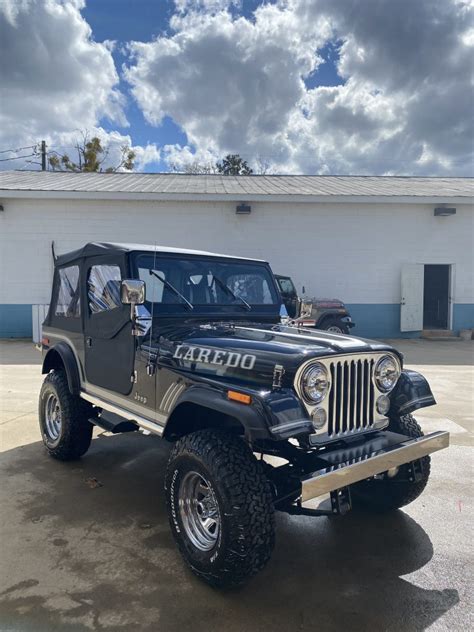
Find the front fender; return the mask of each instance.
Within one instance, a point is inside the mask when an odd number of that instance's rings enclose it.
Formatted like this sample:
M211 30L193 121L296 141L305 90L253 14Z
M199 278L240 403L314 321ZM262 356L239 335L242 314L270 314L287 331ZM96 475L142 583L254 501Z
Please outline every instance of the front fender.
M395 388L390 395L391 403L389 416L398 416L407 414L418 409L436 404L436 402L426 378L416 371L408 370L403 370L401 375Z
M235 419L241 424L247 437L252 440L265 438L269 438L268 425L265 418L266 416L261 400L252 394L252 403L248 405L229 400L227 396L227 389L223 390L207 384L197 384L189 387L180 395L170 415L165 431L165 435L171 431L168 428L168 424L172 424L172 418L183 404L193 404Z

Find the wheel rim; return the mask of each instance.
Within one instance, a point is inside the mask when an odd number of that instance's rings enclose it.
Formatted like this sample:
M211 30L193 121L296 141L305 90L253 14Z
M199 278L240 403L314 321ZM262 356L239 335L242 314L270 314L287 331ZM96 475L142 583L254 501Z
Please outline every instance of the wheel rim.
M335 325L333 325L327 328L328 333L329 332L338 333L342 334L343 332L341 328Z
M218 503L214 492L210 484L202 475L195 472L188 472L183 478L180 485L178 497L180 514L184 529L188 537L194 546L201 551L209 551L214 547L218 539L220 531L220 517Z
M45 431L48 439L53 442L58 440L61 432L62 419L61 410L57 396L54 394L50 394L46 400L45 411Z

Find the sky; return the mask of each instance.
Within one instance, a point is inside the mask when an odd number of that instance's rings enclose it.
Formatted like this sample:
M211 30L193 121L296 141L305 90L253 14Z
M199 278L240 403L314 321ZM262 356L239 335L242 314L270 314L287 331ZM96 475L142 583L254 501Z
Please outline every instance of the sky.
M44 138L51 156L67 152L74 159L74 146L82 134L97 135L108 148L107 166L118 166L122 147L131 146L136 154L135 170L148 172L181 171L194 164L211 165L228 153L239 153L259 173L473 176L473 93L474 3L468 0L0 0L0 169L39 169L36 144Z

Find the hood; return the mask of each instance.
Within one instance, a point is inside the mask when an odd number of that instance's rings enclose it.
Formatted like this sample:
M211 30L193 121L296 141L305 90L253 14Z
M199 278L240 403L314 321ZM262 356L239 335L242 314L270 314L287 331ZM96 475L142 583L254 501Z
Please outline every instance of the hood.
M159 358L181 370L241 384L265 386L271 386L275 365L282 365L285 371L284 384L291 386L298 367L309 359L349 353L363 353L388 350L394 351L392 347L383 343L350 336L309 329L277 324L230 323L194 324L188 322L181 325L171 325L160 330L159 347Z

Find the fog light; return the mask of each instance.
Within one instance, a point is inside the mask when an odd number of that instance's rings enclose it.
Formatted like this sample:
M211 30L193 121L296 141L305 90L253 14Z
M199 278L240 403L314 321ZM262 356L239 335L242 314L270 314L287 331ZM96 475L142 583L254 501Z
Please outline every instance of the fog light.
M312 423L315 430L321 429L325 424L326 422L326 414L325 410L321 408L316 408L312 413Z
M377 410L379 414L383 415L387 414L390 408L391 403L390 398L386 395L382 395L377 399L376 406Z

